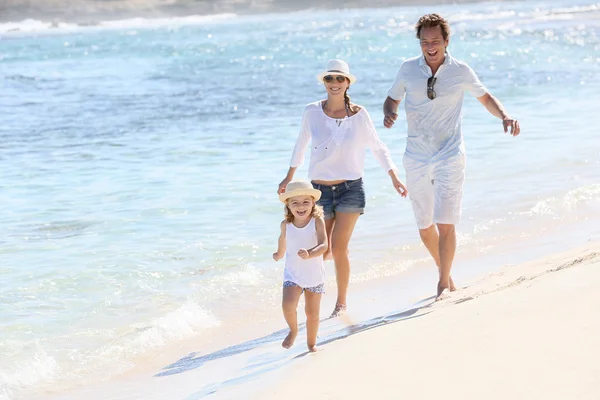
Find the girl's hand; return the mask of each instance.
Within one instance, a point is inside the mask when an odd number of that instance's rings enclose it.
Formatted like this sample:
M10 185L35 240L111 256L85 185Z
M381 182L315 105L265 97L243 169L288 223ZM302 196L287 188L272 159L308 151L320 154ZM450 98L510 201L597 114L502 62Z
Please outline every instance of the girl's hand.
M278 261L283 258L283 255L280 255L279 252L275 252L274 254L273 252L273 257L274 261Z
M292 179L286 176L279 184L277 194L280 195L285 192L285 189L287 185L291 180Z
M309 258L310 254L309 253L306 249L300 249L297 254L298 254L299 257L305 260Z

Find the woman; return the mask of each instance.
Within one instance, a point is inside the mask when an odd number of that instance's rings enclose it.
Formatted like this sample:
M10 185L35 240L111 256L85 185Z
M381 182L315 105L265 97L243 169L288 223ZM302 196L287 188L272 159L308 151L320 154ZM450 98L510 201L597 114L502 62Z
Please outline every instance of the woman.
M296 170L303 162L306 148L311 141L311 154L309 168L309 177L314 187L323 193L317 204L323 207L329 248L324 257L332 256L335 264L337 287L338 291L336 305L330 317L337 317L346 311L346 302L350 273L350 267L348 255L348 245L358 218L364 211L366 200L362 178L364 172L365 150L369 147L382 166L388 173L394 187L403 198L407 195L406 187L399 179L388 149L379 138L369 114L365 108L351 103L347 93L348 89L358 79L351 74L347 63L342 60L336 59L328 62L325 70L317 75L317 79L324 84L328 99L308 104L304 111L301 130L293 152L288 173L279 185L278 194L284 193L286 185L293 179Z

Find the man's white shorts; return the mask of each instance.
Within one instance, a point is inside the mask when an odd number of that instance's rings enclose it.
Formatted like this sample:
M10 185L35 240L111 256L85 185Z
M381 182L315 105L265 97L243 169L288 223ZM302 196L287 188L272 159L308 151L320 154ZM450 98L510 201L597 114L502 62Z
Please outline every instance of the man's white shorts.
M464 154L459 154L448 159L437 161L427 162L417 161L405 156L403 162L406 173L407 187L419 230L424 229L434 224L449 224L456 225L460 220L464 181L465 177L466 158Z

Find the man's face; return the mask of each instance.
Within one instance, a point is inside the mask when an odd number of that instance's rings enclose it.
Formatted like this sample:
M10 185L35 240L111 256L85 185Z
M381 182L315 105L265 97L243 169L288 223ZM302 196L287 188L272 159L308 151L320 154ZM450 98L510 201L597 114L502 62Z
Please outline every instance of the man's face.
M430 64L440 64L443 62L445 55L445 50L448 45L449 41L448 39L443 39L442 30L440 26L436 26L434 27L422 27L420 33L420 43L423 54L426 60Z

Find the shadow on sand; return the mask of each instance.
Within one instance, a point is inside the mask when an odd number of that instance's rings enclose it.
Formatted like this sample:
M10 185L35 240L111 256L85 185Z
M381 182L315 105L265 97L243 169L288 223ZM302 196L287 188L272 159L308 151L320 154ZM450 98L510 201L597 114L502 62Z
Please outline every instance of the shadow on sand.
M250 364L243 368L238 376L207 385L201 390L189 396L186 400L200 399L215 393L220 389L237 385L254 379L263 374L281 367L295 359L306 356L309 352L279 351L275 354L262 354L254 358ZM216 351L209 354L199 356L195 353L191 353L172 364L164 367L162 371L154 376L161 377L183 373L199 368L209 362L247 352L264 345L277 343L283 340L288 331L286 328L262 337ZM432 311L428 311L419 313L420 310L428 308L433 302L433 296L422 300L415 304L410 309L393 314L376 317L356 324L349 325L337 330L326 332L318 343L319 347L377 327L423 316ZM304 326L300 326L300 332L304 331Z

